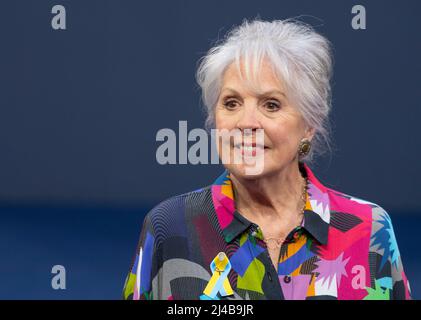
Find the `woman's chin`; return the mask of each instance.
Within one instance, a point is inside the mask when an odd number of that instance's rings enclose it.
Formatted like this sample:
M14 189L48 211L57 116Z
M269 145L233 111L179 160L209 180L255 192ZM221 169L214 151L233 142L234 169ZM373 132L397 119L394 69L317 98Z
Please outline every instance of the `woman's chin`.
M250 180L253 180L261 178L262 176L266 175L264 164L253 163L251 164L237 164L225 165L226 169L231 173L235 175L238 178Z

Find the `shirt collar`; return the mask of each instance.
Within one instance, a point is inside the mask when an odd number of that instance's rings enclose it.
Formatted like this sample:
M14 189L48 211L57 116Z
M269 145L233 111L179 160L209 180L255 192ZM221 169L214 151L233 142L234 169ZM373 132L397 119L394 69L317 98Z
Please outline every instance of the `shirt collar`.
M328 230L330 222L330 206L328 190L321 184L307 165L300 162L300 171L307 176L308 182L307 199L304 214L303 226L316 240L322 244L326 244L328 239ZM236 210L232 185L229 172L225 169L224 173L217 178L211 187L213 203L219 224L226 242L230 242L250 227L253 223L244 217Z

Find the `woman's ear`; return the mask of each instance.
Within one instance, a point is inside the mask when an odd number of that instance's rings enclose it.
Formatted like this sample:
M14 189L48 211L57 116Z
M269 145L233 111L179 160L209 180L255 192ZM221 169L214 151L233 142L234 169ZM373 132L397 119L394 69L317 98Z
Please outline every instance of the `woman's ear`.
M315 134L315 129L313 128L307 128L305 132L305 138L309 139L311 141L313 138Z

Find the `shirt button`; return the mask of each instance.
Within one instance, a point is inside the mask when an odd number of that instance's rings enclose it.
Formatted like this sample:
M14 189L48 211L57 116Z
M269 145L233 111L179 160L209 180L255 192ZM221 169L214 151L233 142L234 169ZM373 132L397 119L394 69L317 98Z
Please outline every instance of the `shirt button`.
M273 280L271 275L270 272L267 272L267 275L270 282L274 281Z
M284 282L286 283L290 283L291 281L291 277L287 275L284 277Z

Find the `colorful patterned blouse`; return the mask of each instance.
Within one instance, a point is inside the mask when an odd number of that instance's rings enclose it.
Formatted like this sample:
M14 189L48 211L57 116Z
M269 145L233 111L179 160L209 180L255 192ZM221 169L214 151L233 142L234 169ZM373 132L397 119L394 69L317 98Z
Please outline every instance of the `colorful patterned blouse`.
M377 205L325 187L317 179L307 165L302 164L299 169L308 179L307 199L303 222L300 226L292 230L280 248L278 270L274 267L259 228L236 211L230 175L226 170L211 186L171 198L161 203L151 210L145 218L137 248L123 290L124 299L190 299L354 299L411 299L410 287L404 271L391 220L386 211Z

